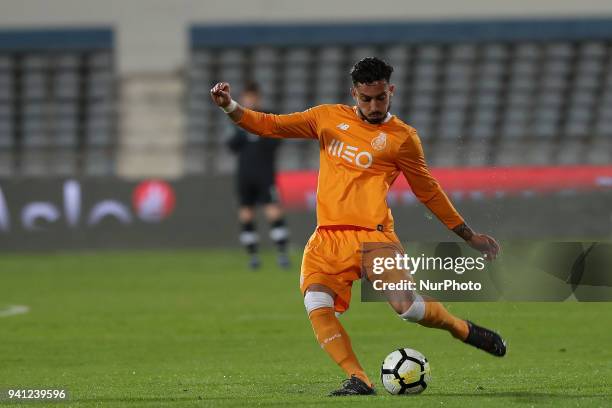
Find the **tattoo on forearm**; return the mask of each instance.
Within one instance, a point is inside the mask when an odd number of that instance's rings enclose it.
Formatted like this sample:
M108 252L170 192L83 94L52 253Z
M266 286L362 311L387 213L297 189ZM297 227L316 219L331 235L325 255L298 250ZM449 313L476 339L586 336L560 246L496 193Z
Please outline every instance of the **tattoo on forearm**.
M474 233L472 229L465 223L463 223L458 226L452 229L455 233L466 241L468 241L473 237Z

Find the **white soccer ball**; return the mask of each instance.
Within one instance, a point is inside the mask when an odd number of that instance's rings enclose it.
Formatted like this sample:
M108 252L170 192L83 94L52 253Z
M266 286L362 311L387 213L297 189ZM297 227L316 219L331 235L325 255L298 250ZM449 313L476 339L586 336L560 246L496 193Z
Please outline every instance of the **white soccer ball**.
M387 356L382 363L381 372L381 380L384 387L388 392L395 395L400 394L418 394L425 390L431 379L431 372L429 363L423 354L415 350L408 348L403 348L394 351Z

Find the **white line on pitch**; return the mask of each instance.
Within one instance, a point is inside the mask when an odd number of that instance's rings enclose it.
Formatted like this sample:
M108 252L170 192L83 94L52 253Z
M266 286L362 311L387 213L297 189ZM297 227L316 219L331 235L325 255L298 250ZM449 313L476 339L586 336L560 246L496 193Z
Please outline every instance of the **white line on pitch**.
M0 309L0 318L5 317L13 316L15 315L28 313L30 309L28 306L20 305L10 305L4 309Z

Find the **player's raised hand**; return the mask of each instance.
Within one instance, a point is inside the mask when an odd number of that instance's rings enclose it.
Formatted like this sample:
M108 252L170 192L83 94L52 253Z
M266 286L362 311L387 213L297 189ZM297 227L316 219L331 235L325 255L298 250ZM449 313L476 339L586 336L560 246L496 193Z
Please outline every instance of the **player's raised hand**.
M216 84L211 88L210 92L213 102L217 105L221 107L226 107L230 104L232 100L230 92L230 87L229 83L225 82L221 82Z
M466 241L471 247L479 251L484 254L487 260L491 261L495 259L500 251L500 247L496 240L490 236L483 234L474 233L470 240Z

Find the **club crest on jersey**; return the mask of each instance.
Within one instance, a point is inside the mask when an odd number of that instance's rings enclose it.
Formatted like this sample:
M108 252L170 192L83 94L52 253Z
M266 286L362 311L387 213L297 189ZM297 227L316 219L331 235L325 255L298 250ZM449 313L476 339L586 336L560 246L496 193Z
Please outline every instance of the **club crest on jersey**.
M385 149L387 140L387 136L384 132L380 132L378 136L377 136L372 140L371 145L375 151L381 151Z

